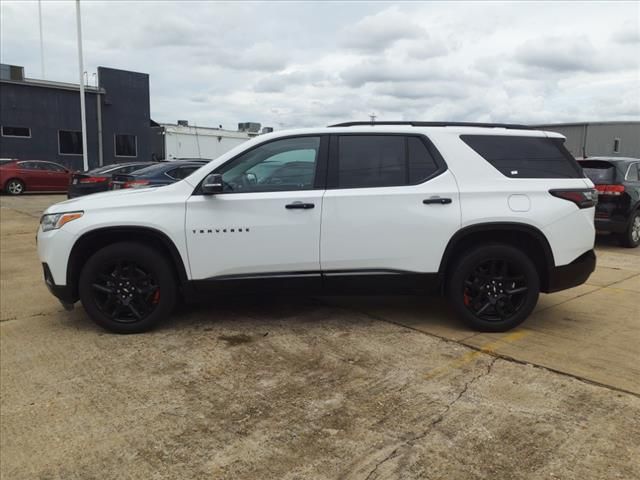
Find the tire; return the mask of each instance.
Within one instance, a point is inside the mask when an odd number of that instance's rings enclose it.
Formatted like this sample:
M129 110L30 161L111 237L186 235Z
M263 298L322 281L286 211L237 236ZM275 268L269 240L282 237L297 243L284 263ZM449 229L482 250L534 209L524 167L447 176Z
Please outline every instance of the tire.
M619 239L622 246L629 248L634 248L640 246L640 211L636 210L636 211L632 213L626 232L619 235Z
M177 291L176 277L172 267L166 259L156 250L135 242L121 242L104 247L88 259L82 270L79 281L79 297L85 309L94 322L106 329L116 333L139 333L151 330L170 315L176 303Z
M474 329L489 332L502 332L513 328L521 323L531 314L538 300L540 288L540 280L536 267L526 254L512 246L500 244L487 244L465 252L449 271L446 287L447 296L453 308L459 317Z
M6 182L4 189L7 194L14 195L19 195L25 192L25 184L21 180L13 178Z

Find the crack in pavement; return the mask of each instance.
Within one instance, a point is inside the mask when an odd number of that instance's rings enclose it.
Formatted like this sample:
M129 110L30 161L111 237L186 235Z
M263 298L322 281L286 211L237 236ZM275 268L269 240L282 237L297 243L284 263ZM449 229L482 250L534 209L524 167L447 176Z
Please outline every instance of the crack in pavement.
M522 365L529 365L561 375L575 379L584 383L627 394L640 399L640 393L612 385L607 384L578 375L538 363L523 360L492 350L487 350L469 343L464 343L464 339L460 340L456 340L431 332L424 331L410 325L408 325L354 308L339 306L337 307L351 312L360 314L371 319L387 323L411 330L429 337L436 338L448 343L454 344L514 363ZM474 334L471 338L478 334ZM589 293L597 291L595 290Z
M419 434L405 441L380 461L374 467L365 478L365 480L371 480L377 477L377 472L380 467L387 462L401 455L403 451L412 448L416 442L426 437L437 425L443 421L445 417L451 409L467 392L471 385L490 374L495 363L499 357L492 357L485 371L477 375L467 382L466 382L461 390L454 399L445 406L445 407L428 426L426 430Z

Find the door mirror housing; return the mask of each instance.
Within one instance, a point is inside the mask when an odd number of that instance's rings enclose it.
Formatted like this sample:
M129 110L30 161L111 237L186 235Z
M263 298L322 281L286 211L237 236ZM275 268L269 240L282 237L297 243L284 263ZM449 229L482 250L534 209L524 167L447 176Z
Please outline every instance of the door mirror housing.
M213 173L208 175L204 180L201 188L203 194L208 195L212 195L222 193L224 188L223 185L222 174Z

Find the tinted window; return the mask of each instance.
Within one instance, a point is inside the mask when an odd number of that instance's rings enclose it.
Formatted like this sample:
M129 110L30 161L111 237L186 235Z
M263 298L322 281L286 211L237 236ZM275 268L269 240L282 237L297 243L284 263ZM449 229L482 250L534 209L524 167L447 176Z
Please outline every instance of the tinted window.
M582 178L582 174L575 161L560 142L544 137L477 135L462 135L461 139L505 176L513 178Z
M181 167L180 170L180 179L185 178L192 174L195 171L201 167L197 166L191 166L189 167Z
M167 167L167 164L155 164L135 171L135 176L143 176L148 177L163 173Z
M630 181L637 181L640 179L639 176L638 164L632 164L629 169L626 179Z
M17 165L19 168L24 169L34 170L38 168L37 162L18 162Z
M117 172L121 174L127 174L141 167L134 165L126 165L128 166L123 166L117 169Z
M30 137L31 133L30 128L26 127L22 127L2 126L1 131L2 136L9 137Z
M118 156L137 157L137 139L135 135L115 134L115 155Z
M69 131L61 130L58 132L59 138L59 154L82 155L82 135L80 131Z
M166 175L173 179L179 179L179 170L177 167L166 172Z
M408 137L407 141L408 149L409 171L409 184L415 184L420 183L432 175L438 170L438 166L423 141L416 137Z
M249 192L286 191L312 189L314 185L315 171L320 141L320 137L300 137L274 141L260 146L238 157L220 168L217 173L222 173L225 191L230 192Z
M608 162L604 161L593 160L591 161L588 160L579 162L579 164L582 168L585 175L595 184L607 184L615 182L616 173L616 169L614 165Z
M183 166L171 170L166 174L172 178L179 180L185 178L199 168L199 166Z
M43 162L37 162L39 163L38 168L42 170L52 171L57 172L66 172L65 168L60 165L54 164L55 163Z
M339 136L338 183L338 188L358 188L402 185L407 183L407 176L405 146L405 137L401 136L369 135Z

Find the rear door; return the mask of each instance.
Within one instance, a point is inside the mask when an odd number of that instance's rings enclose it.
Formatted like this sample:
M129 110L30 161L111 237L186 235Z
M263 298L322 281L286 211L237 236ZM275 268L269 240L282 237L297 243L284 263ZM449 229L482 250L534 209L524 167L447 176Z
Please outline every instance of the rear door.
M323 200L321 246L321 266L326 278L355 275L369 275L437 272L446 245L460 225L460 211L457 185L440 154L426 137L419 135L358 135L334 135L331 139L328 188Z

